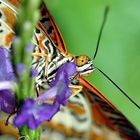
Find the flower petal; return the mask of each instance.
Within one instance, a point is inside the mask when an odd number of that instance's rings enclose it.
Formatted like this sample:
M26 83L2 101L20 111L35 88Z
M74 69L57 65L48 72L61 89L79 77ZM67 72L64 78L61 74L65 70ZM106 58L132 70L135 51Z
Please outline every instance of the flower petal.
M31 68L30 73L30 77L35 78L36 77L38 72L37 71L35 68Z
M69 77L73 75L76 71L76 64L73 62L68 62L64 64L58 69L58 70L56 74L55 81L57 81L65 78L63 77L67 75L67 77Z
M0 81L7 80L12 81L10 80L14 81L15 79L15 77L12 66L10 62L9 53L8 49L1 47L0 48Z
M2 81L4 82L0 82L0 91L3 90L7 89L11 89L12 87L12 82L6 81Z
M11 91L9 90L0 90L0 108L3 112L8 113L9 113L9 114L14 112L15 108L15 98Z
M66 81L62 81L62 80L58 82L56 86L58 87L58 89L56 97L55 102L59 102L57 103L61 104L65 105L65 101L70 97L70 90Z
M58 87L56 86L55 86L51 88L39 96L36 100L36 102L40 103L40 104L45 102L47 100L52 98L56 96L58 91Z
M48 121L58 112L59 108L59 104L55 103L57 104L48 105L50 104L38 104L32 99L27 99L21 107L18 113L17 112L17 116L14 119L14 125L19 128L25 125L29 128L32 129L32 130L37 128L41 122L46 121Z
M66 81L68 85L70 82L69 77L73 75L76 71L76 64L73 62L68 62L64 64L58 69L58 70L55 77L55 81L54 79L51 83L51 86L55 86L55 83L56 85L58 81L63 80L64 81L65 79L65 83Z

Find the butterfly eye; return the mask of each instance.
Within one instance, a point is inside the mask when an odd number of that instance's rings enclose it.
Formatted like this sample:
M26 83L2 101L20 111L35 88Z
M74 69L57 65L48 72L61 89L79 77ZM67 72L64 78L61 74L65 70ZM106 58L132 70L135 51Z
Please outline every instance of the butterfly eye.
M77 66L82 66L88 63L89 59L88 56L82 55L84 56L77 56L76 58L76 62Z

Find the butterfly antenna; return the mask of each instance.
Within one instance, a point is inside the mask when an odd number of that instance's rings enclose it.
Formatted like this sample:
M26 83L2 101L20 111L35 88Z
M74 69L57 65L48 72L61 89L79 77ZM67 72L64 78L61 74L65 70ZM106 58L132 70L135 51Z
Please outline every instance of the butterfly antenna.
M101 26L98 38L95 52L93 57L93 61L95 59L98 51L101 37L102 36L102 32L104 28L106 22L109 9L109 6L106 6L104 13L103 21Z
M106 75L108 74L106 74L100 69L96 67L97 70L107 78L110 82L124 94L124 96L128 98L136 107L140 109L140 106L131 99L119 86L108 76Z

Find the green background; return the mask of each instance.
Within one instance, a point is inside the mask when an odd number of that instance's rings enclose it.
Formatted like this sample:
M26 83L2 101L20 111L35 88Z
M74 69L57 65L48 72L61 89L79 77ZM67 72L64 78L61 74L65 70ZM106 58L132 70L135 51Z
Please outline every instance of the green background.
M105 26L100 44L100 47L96 58L94 64L101 69L117 83L136 103L140 105L140 0L107 0L109 1L101 0L47 0L48 7L52 14L56 22L60 29L64 39L69 53L76 55L83 54L87 55L92 58L95 51L96 44L99 32L100 27L102 22L104 10L106 5L110 5L110 10L107 21ZM119 90L115 87L101 74L96 70L88 79L91 83L101 91L105 97L106 97L121 111L126 115L128 119L134 123L136 127L140 130L140 110L135 107L127 98L123 96Z

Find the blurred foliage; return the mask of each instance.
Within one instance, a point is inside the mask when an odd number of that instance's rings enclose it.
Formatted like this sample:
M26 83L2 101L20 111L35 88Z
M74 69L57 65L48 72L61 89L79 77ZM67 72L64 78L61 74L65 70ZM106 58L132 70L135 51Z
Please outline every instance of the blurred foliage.
M140 105L140 62L139 64L140 58L140 17L139 10L140 0L132 0L134 1L126 0L75 0L46 0L49 8L56 22L60 29L64 39L67 46L68 52L75 55L83 54L87 55L92 59L95 49L100 27L102 22L104 10L106 5L110 5L110 11L108 17L107 22L105 26L100 44L100 47L95 61L95 65L101 69L117 83L130 97L134 99L136 103ZM140 120L139 118L140 114L140 110L135 107L127 98L123 96L119 90L115 87L100 73L96 70L88 79L91 83L101 91L105 97L106 97L121 111L136 125L136 127L140 129Z

